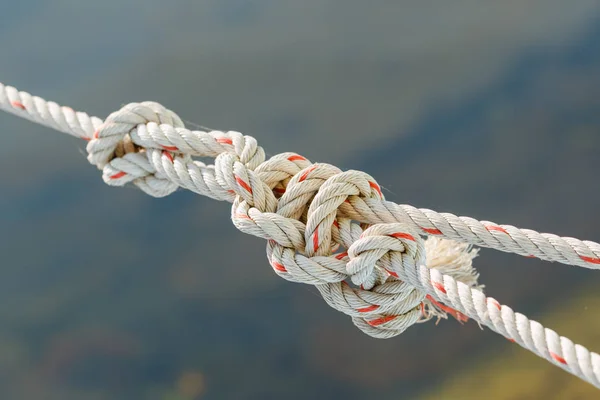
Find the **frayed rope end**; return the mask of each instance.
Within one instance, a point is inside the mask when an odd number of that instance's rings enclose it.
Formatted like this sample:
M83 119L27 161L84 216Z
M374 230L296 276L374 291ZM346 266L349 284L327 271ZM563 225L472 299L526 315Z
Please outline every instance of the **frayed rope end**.
M474 249L471 245L454 241L430 236L425 242L425 246L427 263L426 264L428 268L434 268L444 274L452 277L456 280L464 283L473 288L482 289L483 285L478 284L479 273L474 269L472 261L478 254L479 249ZM437 317L437 323L442 318L447 319L449 314L461 323L468 321L468 317L460 312L437 301L432 296L427 295L421 306L421 310L422 316L419 322L425 322Z

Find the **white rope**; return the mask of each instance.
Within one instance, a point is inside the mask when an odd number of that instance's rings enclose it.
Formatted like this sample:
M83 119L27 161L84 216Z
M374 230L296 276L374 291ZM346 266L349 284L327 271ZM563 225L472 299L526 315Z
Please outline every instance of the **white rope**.
M103 179L109 185L122 186L130 182L154 197L166 196L181 187L212 198L232 202L232 222L242 231L268 240L267 253L270 264L278 275L288 280L316 285L328 304L351 317L356 326L371 336L385 338L397 335L428 314L425 305L452 313L460 319L465 315L594 385L600 388L600 356L487 297L476 287L474 271L470 269L473 252L455 241L592 269L600 269L600 244L477 220L385 201L379 186L373 178L360 171L342 171L330 164L312 163L296 153L279 154L265 161L265 154L254 138L234 132L188 130L175 113L154 102L133 103L112 114L104 121L0 84L0 109L88 141L88 160L103 171ZM209 165L193 160L192 156L215 157L215 165ZM428 241L427 247L420 235L448 239ZM360 288L345 283L348 278Z

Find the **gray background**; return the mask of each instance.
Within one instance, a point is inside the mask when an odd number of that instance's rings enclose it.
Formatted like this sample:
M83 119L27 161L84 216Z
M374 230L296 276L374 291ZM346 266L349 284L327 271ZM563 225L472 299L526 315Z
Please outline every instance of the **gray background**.
M237 130L256 137L270 155L288 150L347 169L362 169L377 178L389 200L599 242L597 172L600 167L600 5L595 0L453 1L321 1L229 0L183 1L0 1L0 82L102 117L132 101L155 100L174 110L185 120L215 128ZM241 234L229 223L229 206L180 191L164 199L153 199L136 190L108 188L85 158L85 143L5 114L0 117L0 394L7 399L280 399L332 398L361 399L436 398L458 386L457 398L590 398L596 394L589 386L470 322L462 326L453 320L417 325L392 340L375 340L360 333L345 316L327 307L314 288L281 281L268 267L262 240ZM488 294L596 350L600 349L597 303L598 273L484 250L475 261ZM472 378L483 386L469 391Z

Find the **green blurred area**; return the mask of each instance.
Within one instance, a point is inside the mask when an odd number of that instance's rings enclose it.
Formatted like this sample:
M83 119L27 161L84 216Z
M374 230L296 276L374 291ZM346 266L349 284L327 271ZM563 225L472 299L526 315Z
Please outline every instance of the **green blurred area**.
M485 3L461 0L449 8L432 2L252 1L41 2L31 0L0 5L0 81L103 117L129 101L155 100L178 112L182 119L220 129L235 129L256 137L269 155L292 150L313 160L366 171L377 179L389 200L583 239L600 240L596 208L600 194L596 172L600 166L600 18L597 2L545 0ZM135 190L108 188L84 157L84 143L7 115L0 115L0 370L0 399L246 399L295 398L585 399L598 397L590 386L473 323L462 326L452 321L416 325L399 337L383 341L366 337L344 316L327 307L314 288L281 281L269 269L262 240L240 234L229 222L229 207L182 191L163 199L152 199ZM483 250L475 262L488 294L591 349L600 349L596 289L600 282L593 271Z
M571 378L560 369L549 363L541 362L539 358L515 345L513 349L479 354L468 367L452 373L439 385L429 393L418 398L423 400L432 399L480 399L484 393L487 398L517 399L591 399L598 398L597 388ZM578 343L596 347L600 341L600 320L596 315L596 311L600 306L600 299L596 285L584 285L563 300L555 301L544 315L543 323Z

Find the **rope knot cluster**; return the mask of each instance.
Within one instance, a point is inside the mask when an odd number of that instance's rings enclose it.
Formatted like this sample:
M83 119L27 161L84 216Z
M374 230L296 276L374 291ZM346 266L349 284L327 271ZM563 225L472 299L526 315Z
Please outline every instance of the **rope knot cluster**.
M267 255L273 270L284 279L315 285L329 305L351 317L354 324L369 335L382 338L395 336L416 322L450 314L460 321L471 318L560 367L600 388L600 356L483 294L471 262L477 252L472 245L594 269L600 269L600 244L448 214L385 201L378 184L367 174L357 171L342 171L329 164L314 164L296 153L281 153L265 161L265 154L254 138L235 132L188 130L177 115L155 102L133 103L112 114L106 121L41 98L0 83L0 109L24 118L89 141L88 150L90 162L102 169L105 183L119 187L131 182L153 197L165 196L180 187L211 198L232 202L232 222L242 231L267 239ZM208 165L193 157L214 157L214 164Z
M315 285L330 306L352 317L355 325L368 334L377 337L394 337L419 320L426 294L415 287L419 265L425 263L424 241L413 229L397 223L380 223L368 208L359 206L368 200L383 201L384 197L378 184L370 175L360 171L342 171L331 164L315 163L296 153L282 153L265 160L265 154L254 138L235 132L205 131L189 131L175 113L154 102L131 103L111 114L95 132L87 147L89 161L103 170L103 180L109 184L120 186L131 182L150 195L160 197L172 193L179 185L208 196L233 203L231 217L235 226L243 232L266 239L268 260L276 274L287 280ZM214 157L214 165L207 165L191 157ZM357 286L350 287L348 280Z
M233 200L232 221L239 230L268 240L267 257L275 273L286 280L316 285L330 306L350 316L360 329L374 337L391 337L400 333L420 318L419 307L426 296L399 279L404 279L405 271L412 269L409 274L415 275L417 265L424 262L425 253L422 237L399 224L376 224L364 230L368 225L352 220L339 207L354 198L384 199L379 186L371 176L359 171L342 171L329 164L312 164L305 158L292 152L275 156L252 171L246 171L250 180L256 175L277 199L274 209L270 201L257 203L253 185L248 185L236 174L236 181L242 192ZM351 288L345 281L349 279L361 288ZM252 193L252 203L249 199L244 191Z

